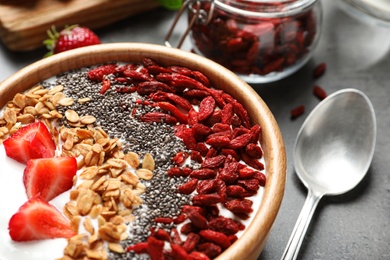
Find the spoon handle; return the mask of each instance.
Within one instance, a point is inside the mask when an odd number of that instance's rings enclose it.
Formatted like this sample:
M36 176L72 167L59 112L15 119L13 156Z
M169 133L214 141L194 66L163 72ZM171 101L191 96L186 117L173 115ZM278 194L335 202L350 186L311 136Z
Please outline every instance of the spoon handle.
M298 255L299 250L308 227L314 212L319 202L323 195L322 193L315 193L310 188L302 209L296 223L285 250L281 259L284 260L296 259Z

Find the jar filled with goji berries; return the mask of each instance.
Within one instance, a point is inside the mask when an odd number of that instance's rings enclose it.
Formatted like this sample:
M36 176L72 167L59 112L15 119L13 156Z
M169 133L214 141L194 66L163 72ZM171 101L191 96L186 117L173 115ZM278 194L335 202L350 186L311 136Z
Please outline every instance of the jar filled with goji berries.
M295 72L307 62L316 46L320 36L322 13L320 1L316 0L211 0L190 0L187 4L190 36L195 52L215 61L236 73L248 83L264 83L279 80Z

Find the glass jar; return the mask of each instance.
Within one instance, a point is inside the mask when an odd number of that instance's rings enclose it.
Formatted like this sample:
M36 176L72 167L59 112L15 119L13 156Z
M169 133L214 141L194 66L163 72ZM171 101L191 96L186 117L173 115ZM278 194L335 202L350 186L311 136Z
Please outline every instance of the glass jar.
M267 0L191 0L188 6L189 33L195 53L199 54L213 60L239 75L242 79L249 83L264 83L279 80L293 73L303 66L309 59L319 39L322 19L322 10L320 1L314 0L281 0L275 1Z

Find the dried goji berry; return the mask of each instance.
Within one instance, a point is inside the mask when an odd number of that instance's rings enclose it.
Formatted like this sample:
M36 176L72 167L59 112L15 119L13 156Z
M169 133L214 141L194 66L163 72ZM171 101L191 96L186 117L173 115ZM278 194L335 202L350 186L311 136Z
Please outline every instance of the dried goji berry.
M188 111L187 115L188 119L188 123L186 123L190 126L192 126L197 123L198 123L198 118L197 120L198 114L198 112L193 108L192 108Z
M147 73L146 73L139 71L131 69L126 69L128 70L123 71L123 75L130 78L135 81L139 82L150 81L154 79Z
M235 198L241 198L250 197L256 194L256 192L249 192L242 187L243 186L235 185L231 185L226 188L226 190L227 196Z
M198 181L197 179L192 179L187 182L183 184L178 187L178 191L182 194L190 194L196 189Z
M137 85L137 92L141 95L148 95L155 92L160 90L161 91L173 93L175 92L175 90L166 84L162 82L156 81L145 81L138 84Z
M251 191L254 192L258 190L260 185L259 181L256 179L249 179L245 180L238 180L237 183L239 185L246 189L247 191Z
M183 234L188 234L192 232L196 232L195 233L199 231L193 226L191 222L187 222L189 223L186 223L181 227L180 232Z
M223 168L220 171L218 175L218 178L225 182L226 184L230 184L237 180L239 176L238 173L238 169L239 163L235 161L232 162L226 163L225 163Z
M202 72L198 71L192 71L191 74L193 78L200 82L207 87L211 86L210 85L210 81L209 80Z
M227 148L221 150L221 154L227 156L225 157L230 156L233 158L237 161L240 161L240 157L236 151L232 149L225 149Z
M184 129L181 134L181 137L187 149L192 150L194 150L196 148L197 142L195 138L192 133L192 129L188 128L186 129Z
M173 223L173 218L169 217L156 217L154 220L154 222L158 223L167 224Z
M200 168L202 169L193 170L190 175L191 178L195 178L201 180L211 179L215 178L217 174L215 170L207 168Z
M187 212L187 215L189 219L190 219L193 226L198 229L205 229L208 227L207 220L204 216L203 216L197 211L193 210L189 212Z
M255 171L255 175L254 173L253 178L256 178L259 182L260 186L265 186L266 181L266 177L264 173L257 171Z
M204 124L209 126L213 126L214 124L219 123L221 122L222 114L221 110L215 110L209 118L205 120Z
M147 123L151 123L153 122L160 123L175 124L177 123L177 119L174 117L170 115L160 112L149 112L145 114L141 116L140 115L140 120Z
M199 182L197 187L196 190L198 193L199 194L207 194L216 192L217 189L216 184L216 180L214 179L210 180L204 180Z
M211 219L208 224L210 229L216 231L221 232L228 236L236 234L240 229L239 224L234 220L233 219L221 216L218 216L218 217Z
M216 168L222 166L224 164L226 157L227 156L222 155L218 155L213 157L207 158L206 157L202 163L202 167L205 168Z
M245 213L247 214L252 212L253 211L252 206L253 202L251 200L245 199L234 199L229 201L228 201L225 203L225 207L232 212L236 214L237 213Z
M216 179L216 185L218 196L219 194L221 198L221 202L226 202L227 199L226 186L225 182L220 179Z
M325 73L326 69L326 63L321 63L317 65L313 70L313 78L316 79L320 77Z
M190 256L190 260L210 260L210 258L205 254L201 252L196 251L192 251L189 256Z
M230 142L230 138L228 136L224 135L219 135L221 136L214 136L207 138L206 143L207 144L217 148L225 148L229 146Z
M213 113L216 105L215 99L211 96L206 96L201 102L199 106L198 119L199 121L203 121L210 117Z
M154 101L156 102L163 101L169 101L182 108L187 111L188 111L193 108L191 104L188 100L183 98L180 96L173 93L170 93L161 91L157 91L157 92L150 94L149 97L150 98Z
M189 258L189 256L185 249L181 246L176 244L172 244L171 242L172 256L173 260L188 260Z
M189 89L184 92L183 93L183 97L187 99L187 100L192 99L197 99L201 100L205 98L206 97L211 95L210 93L204 90L194 89Z
M107 65L103 65L90 70L87 75L87 76L90 80L97 81L102 81L106 75L115 74L117 66L116 64L105 64Z
M201 215L206 216L206 212L204 208L202 207L190 205L183 205L182 210L183 213L185 214L189 214L194 211L196 211L201 214Z
M194 136L197 141L201 141L205 140L205 138L213 132L211 128L203 124L199 123L195 123L192 127L192 132Z
M200 142L196 144L195 150L199 152L203 157L206 157L209 150L209 149L206 145L205 143L201 142Z
M179 245L182 245L182 240L180 235L177 229L176 228L172 228L171 231L171 243ZM175 224L177 224L176 222Z
M200 236L198 234L194 233L189 233L187 236L186 240L184 242L183 247L185 250L185 251L189 253L193 251L198 243L200 239Z
M203 159L203 158L200 152L199 152L195 150L193 150L192 152L191 150L191 154L190 156L191 160L196 161L194 162L202 163Z
M231 128L230 124L222 123L222 122L220 123L215 123L212 127L212 129L214 133L223 132L224 134L228 134L230 137L231 132Z
M127 252L133 251L138 254L148 253L147 252L148 243L146 242L141 242L133 245L128 246L126 249Z
M260 126L255 124L256 125L253 125L250 129L249 133L251 134L251 142L254 143L258 143L260 136L261 132L261 128Z
M217 256L221 254L222 250L220 246L216 245L215 243L207 242L205 243L203 243L197 246L197 250L205 254L209 257L213 259L217 257Z
M304 105L300 105L296 107L291 110L290 113L291 119L295 119L300 116L304 114L305 110L305 106Z
M326 98L327 96L327 94L323 88L317 85L316 84L313 88L313 94L320 100L322 100Z
M170 103L166 102L157 102L155 105L163 110L170 112L172 116L176 117L178 121L182 123L187 124L188 119L187 115L183 113L176 107Z
M156 238L150 236L147 240L147 251L152 260L164 260L163 250L164 246L164 241L156 239Z
M180 151L181 152L176 153L173 158L172 160L176 163L175 164L179 165L183 164L188 157L189 156L188 153Z
M249 143L245 148L245 153L249 156L256 159L260 159L262 156L262 151L259 145L253 143Z
M247 134L243 134L238 136L231 140L229 144L230 148L234 149L238 149L242 148L246 146L250 143L252 134L248 133Z
M238 170L239 178L240 179L248 179L252 178L255 174L255 170L252 169L248 167L243 167L245 168L242 168Z
M197 194L192 198L193 204L193 205L200 206L209 206L222 202L221 196L218 194Z
M247 164L252 167L258 170L264 170L264 165L257 159L252 158L248 156L244 153L242 153L241 156L242 160Z
M187 171L186 168L173 167L169 169L168 169L167 173L169 177L184 177L189 176L192 171L190 168L187 168Z
M159 228L161 229L153 230L151 235L157 239L159 240L168 241L168 242L171 241L171 237L166 230Z
M186 214L180 214L173 219L174 224L180 224L184 222L187 218Z
M201 230L199 233L200 236L207 241L214 243L220 246L224 249L228 248L231 244L226 235L221 232L216 231L209 229L207 230Z
M242 125L247 128L250 128L250 121L249 116L247 111L242 104L236 100L232 103L234 110L234 111L238 116L241 120L242 121Z

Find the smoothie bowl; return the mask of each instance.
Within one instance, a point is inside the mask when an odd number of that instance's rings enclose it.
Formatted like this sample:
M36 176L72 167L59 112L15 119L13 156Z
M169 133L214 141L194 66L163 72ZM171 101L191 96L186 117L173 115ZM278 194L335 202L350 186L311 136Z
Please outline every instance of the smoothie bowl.
M156 45L132 43L115 43L82 48L58 54L39 61L19 71L0 84L0 163L1 167L0 198L0 259L89 259L256 259L262 250L277 214L283 197L286 171L286 157L281 133L271 112L254 90L234 74L212 61L191 53Z

